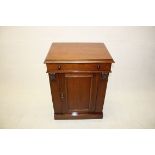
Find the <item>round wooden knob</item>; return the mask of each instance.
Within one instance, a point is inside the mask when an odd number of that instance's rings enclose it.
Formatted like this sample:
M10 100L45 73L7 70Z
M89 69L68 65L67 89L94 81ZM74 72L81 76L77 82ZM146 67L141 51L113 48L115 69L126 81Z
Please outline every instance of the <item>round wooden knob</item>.
M97 69L99 70L100 69L100 65L97 65Z
M62 69L61 68L60 64L58 67L58 70Z

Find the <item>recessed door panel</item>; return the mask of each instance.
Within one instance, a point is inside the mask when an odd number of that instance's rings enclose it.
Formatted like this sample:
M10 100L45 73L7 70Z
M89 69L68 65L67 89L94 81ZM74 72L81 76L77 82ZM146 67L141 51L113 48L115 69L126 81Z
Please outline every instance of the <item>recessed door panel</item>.
M92 94L96 92L93 92L94 84L94 78L93 74L84 74L80 73L76 74L75 73L73 74L65 74L65 89L66 103L65 101L68 111L68 112L72 112L77 111L75 112L80 112L85 111L83 112L88 112L92 110L92 105L94 105L95 104L93 99L94 95Z

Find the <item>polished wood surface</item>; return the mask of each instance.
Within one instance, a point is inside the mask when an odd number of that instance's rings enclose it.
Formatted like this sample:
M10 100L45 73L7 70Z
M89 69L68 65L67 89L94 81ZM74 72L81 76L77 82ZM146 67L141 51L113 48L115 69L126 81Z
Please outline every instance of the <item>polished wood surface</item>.
M106 50L104 44L98 43L75 43L73 44L69 43L65 43L59 44L61 43L56 43L52 45L51 49L56 48L54 54L53 54L48 54L45 61L47 68L47 72L49 75L49 79L53 104L54 112L54 118L59 120L60 119L101 119L103 116L103 111L102 113L103 108L107 85L109 73L111 72L111 63L114 62L107 50L104 52L107 54L100 52ZM108 63L104 61L104 59L100 63L99 57L100 53L103 53L102 58L110 58ZM81 55L78 60L80 62L74 61L74 58L78 58L77 53L81 53L81 51L86 52L83 56ZM94 60L97 62L92 62L91 57L96 54L94 53L98 53ZM87 63L83 61L86 57L86 53L88 54ZM56 57L59 63L53 61ZM66 49L71 49L68 53ZM72 54L70 55L71 50L72 50ZM61 54L59 53L63 53L63 57Z
M92 112L94 113L78 113L80 114L75 117L76 116L74 116L70 113L56 114L54 116L55 119L58 120L63 120L78 119L102 119L103 117L103 113L101 112L95 113L97 112Z
M92 74L77 74L73 73L75 74L65 74L65 91L64 89L66 96L66 105L68 109L68 112L88 112L92 111L93 105L93 93L97 93L95 92L94 91L94 80L95 80Z
M68 63L70 62L74 63L79 62L81 63L82 61L87 62L91 62L95 61L96 62L98 61L103 62L107 62L112 63L114 62L104 43L53 43L45 60L45 63L55 63L63 61Z
M76 72L81 71L112 71L110 70L111 68L111 63L98 63L100 64L96 63L78 63L80 64L76 63L72 64L66 63L53 63L55 64L48 63L47 66L47 72L71 72L75 71L73 72L78 71Z

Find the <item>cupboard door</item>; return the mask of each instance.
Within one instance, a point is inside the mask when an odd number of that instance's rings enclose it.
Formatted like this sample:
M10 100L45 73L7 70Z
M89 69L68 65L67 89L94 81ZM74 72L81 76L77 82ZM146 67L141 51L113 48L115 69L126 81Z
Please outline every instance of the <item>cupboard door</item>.
M97 78L96 74L90 73L71 73L69 74L65 73L63 78L64 80L64 86L65 104L64 111L69 112L67 113L78 112L94 112L95 110L95 102L97 93Z

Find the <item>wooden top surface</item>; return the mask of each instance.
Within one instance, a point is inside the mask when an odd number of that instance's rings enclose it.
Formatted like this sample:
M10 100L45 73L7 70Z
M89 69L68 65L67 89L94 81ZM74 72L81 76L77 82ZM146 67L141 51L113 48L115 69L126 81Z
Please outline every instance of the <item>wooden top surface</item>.
M49 51L45 60L45 63L60 63L64 62L69 63L73 63L96 62L104 62L113 63L114 61L111 56L104 44L105 43L53 43Z

